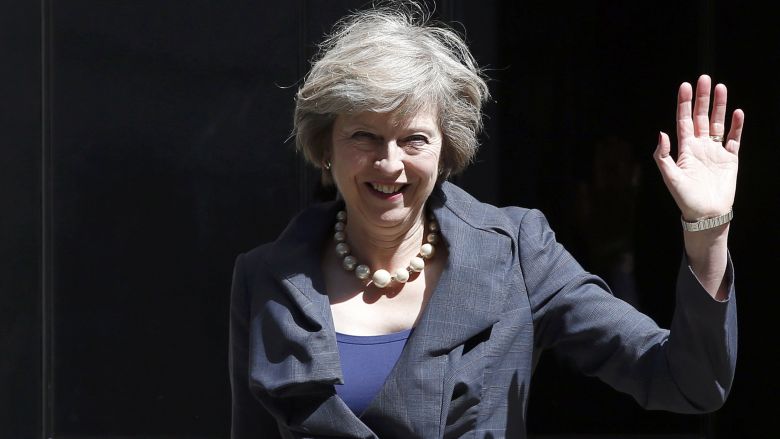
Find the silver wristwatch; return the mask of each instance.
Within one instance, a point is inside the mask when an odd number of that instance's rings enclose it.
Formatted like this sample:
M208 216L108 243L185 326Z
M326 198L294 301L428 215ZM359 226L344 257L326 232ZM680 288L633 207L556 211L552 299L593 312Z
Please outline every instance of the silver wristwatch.
M682 218L681 219L682 225L684 230L693 232L706 230L709 229L714 228L727 223L731 221L733 217L733 208L728 213L714 217L702 219L694 222L689 222Z

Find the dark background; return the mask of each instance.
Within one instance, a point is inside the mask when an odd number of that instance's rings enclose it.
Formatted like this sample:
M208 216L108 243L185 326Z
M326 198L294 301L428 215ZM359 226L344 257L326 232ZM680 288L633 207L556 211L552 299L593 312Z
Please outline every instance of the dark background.
M364 1L107 1L84 0L28 2L4 0L0 22L0 149L0 438L164 437L227 438L230 412L227 360L228 294L234 256L275 237L294 213L317 198L317 174L303 165L289 141L295 90L322 35L337 18ZM552 356L544 356L533 381L528 428L532 434L645 434L716 438L766 437L776 430L778 384L775 378L777 291L777 176L780 32L773 9L730 2L541 2L441 0L435 15L463 30L479 62L487 68L494 100L487 108L487 128L477 162L456 182L484 201L543 209L561 240L587 268L613 280L614 289L663 325L671 319L674 278L682 249L678 213L659 176L651 156L659 129L673 135L676 87L706 72L729 86L729 105L747 112L731 244L739 288L740 350L736 379L727 405L713 415L687 416L640 410L633 400L576 373ZM633 257L633 271L620 257Z

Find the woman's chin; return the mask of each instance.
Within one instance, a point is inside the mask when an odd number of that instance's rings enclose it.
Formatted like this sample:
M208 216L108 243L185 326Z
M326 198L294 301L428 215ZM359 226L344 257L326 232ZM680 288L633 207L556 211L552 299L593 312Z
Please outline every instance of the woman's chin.
M371 216L376 225L382 227L397 227L406 224L412 224L414 221L414 216L415 210L404 206L400 206L388 209L384 209L376 211Z
M399 224L405 221L409 214L409 210L404 208L400 208L384 209L375 211L371 216L374 221L380 225L387 226L391 226Z

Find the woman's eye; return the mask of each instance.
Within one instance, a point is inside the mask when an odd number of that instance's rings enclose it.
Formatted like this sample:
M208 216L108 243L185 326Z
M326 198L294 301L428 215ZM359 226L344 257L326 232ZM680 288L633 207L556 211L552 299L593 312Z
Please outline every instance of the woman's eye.
M427 138L425 136L419 135L415 135L409 137L405 139L407 144L411 146L418 147L423 146L429 143Z
M352 136L353 138L358 139L365 139L372 140L376 137L371 133L362 131L356 131Z

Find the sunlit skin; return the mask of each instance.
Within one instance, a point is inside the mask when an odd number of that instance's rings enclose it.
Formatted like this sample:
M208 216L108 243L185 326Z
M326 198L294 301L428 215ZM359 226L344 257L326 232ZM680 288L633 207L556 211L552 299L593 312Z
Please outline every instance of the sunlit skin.
M708 75L701 75L697 82L695 93L689 83L682 83L678 91L677 110L677 158L672 157L670 139L666 133L659 133L659 140L654 157L666 185L685 219L691 221L715 216L728 212L734 202L738 164L738 156L744 123L744 113L738 109L731 114L730 130L726 133L727 101L727 87L722 84L715 85L711 112L710 113L711 79ZM727 298L725 274L727 263L727 242L729 223L715 228L698 232L684 232L685 249L691 266L697 278L712 297L719 301ZM724 136L724 143L711 140L709 135Z
M333 126L330 160L332 177L345 202L348 215L347 235L358 259L375 269L380 267L393 269L405 267L419 249L424 231L422 218L426 201L433 189L437 179L442 145L442 138L435 112L423 110L408 118L402 118L392 113L365 112L337 116ZM390 185L402 185L397 193L385 194L374 189L371 184Z
M403 118L395 114L368 112L338 116L333 125L329 159L333 179L345 202L348 217L346 227L347 241L358 260L375 270L381 268L391 271L407 267L411 258L418 254L425 232L424 215L425 204L437 181L442 144L442 137L435 111L420 111L411 117ZM434 257L426 262L425 270L405 283L394 282L383 290L362 282L341 267L341 262L333 250L335 244L332 240L326 245L322 265L336 330L348 334L373 335L399 331L415 326L437 283L447 256L446 250L440 245ZM373 187L377 185L400 185L397 191L386 195Z

